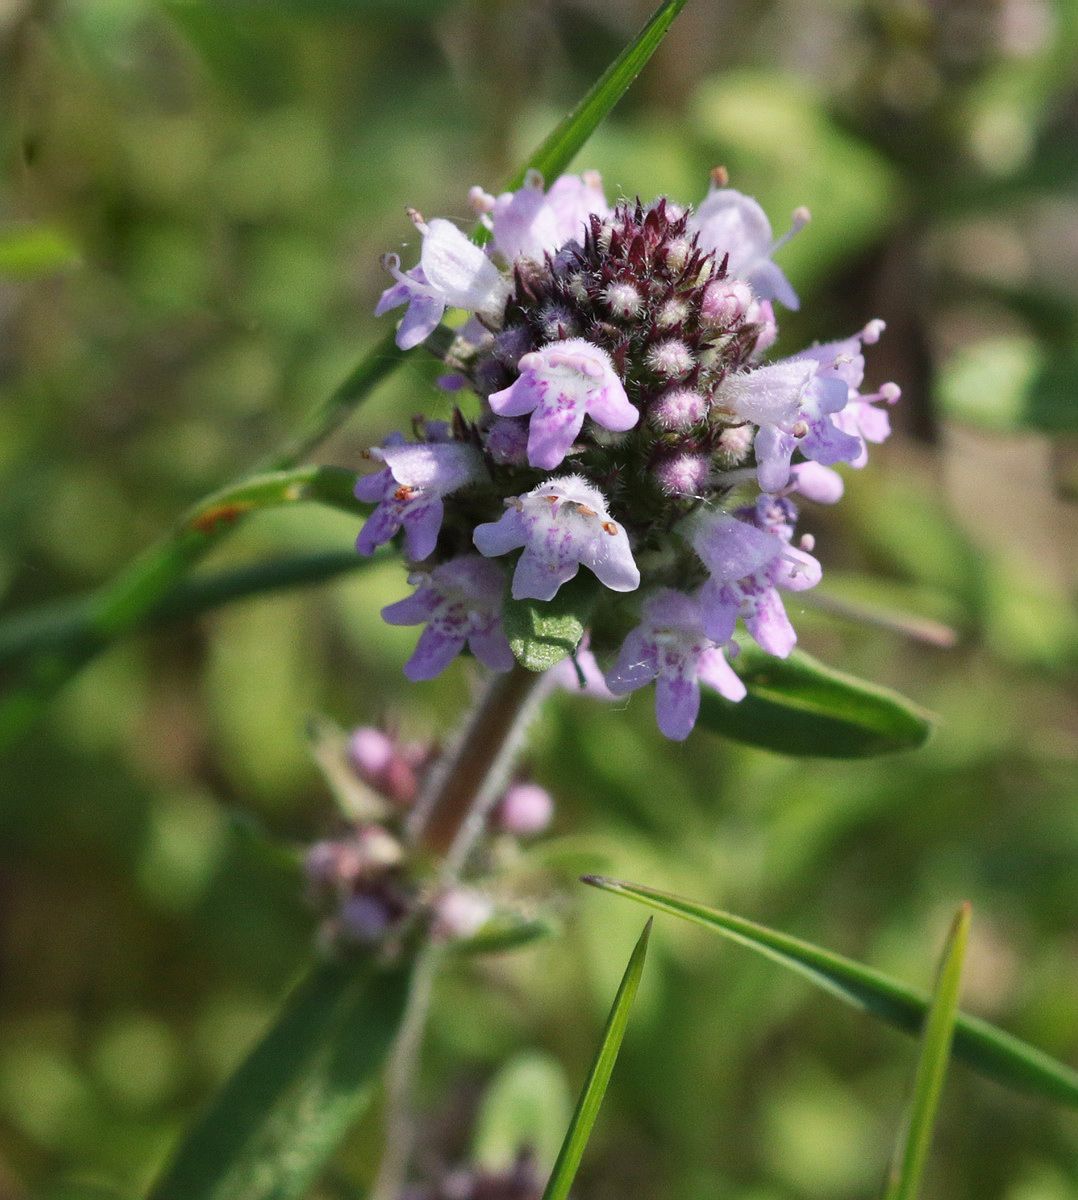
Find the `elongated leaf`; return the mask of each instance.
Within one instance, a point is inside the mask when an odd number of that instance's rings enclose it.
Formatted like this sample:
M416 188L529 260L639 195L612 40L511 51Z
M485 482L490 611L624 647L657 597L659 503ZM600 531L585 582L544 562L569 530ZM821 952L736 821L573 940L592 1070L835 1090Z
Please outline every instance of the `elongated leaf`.
M309 1189L349 1127L368 1104L404 1011L408 980L407 970L378 971L369 966L337 962L318 965L293 993L279 1019L236 1072L184 1140L150 1195L151 1200L299 1200Z
M80 257L77 247L67 234L57 228L40 225L15 225L0 229L0 278L24 280L52 274L77 266Z
M896 1147L885 1200L916 1200L931 1140L954 1034L962 969L968 940L971 910L967 902L959 910L952 925L940 962L936 983L921 1039L921 1049L909 1111Z
M574 157L601 122L629 88L661 43L671 25L685 4L687 0L663 0L637 36L613 62L580 102L548 136L510 183L510 189L519 187L528 169L538 170L548 182L566 169Z
M711 907L642 885L585 875L584 882L704 926L799 973L833 995L914 1035L920 1032L930 1003L927 994L859 963L796 938ZM953 1054L975 1069L1010 1086L1033 1092L1078 1107L1078 1072L979 1018L960 1013L956 1015Z
M600 1044L584 1085L543 1195L543 1200L566 1200L582 1156L595 1123L623 1038L643 969L652 922L649 918L633 951L609 1013Z
M866 757L919 747L929 738L933 724L927 713L894 691L834 670L799 650L783 661L746 642L733 665L748 686L748 695L739 703L732 703L704 688L699 724L729 738L785 754L814 757L841 758Z

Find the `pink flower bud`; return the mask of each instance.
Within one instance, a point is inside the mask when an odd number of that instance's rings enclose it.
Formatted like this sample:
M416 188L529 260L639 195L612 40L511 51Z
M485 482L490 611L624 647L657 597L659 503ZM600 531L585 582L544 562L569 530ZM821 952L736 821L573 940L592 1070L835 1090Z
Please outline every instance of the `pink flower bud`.
M743 319L752 301L752 291L744 281L737 279L725 279L710 284L705 290L701 304L701 318L718 327L725 327Z
M528 836L540 833L548 826L553 816L554 802L549 793L537 784L529 782L517 782L510 786L496 809L495 818L498 825L504 832L517 836Z
M683 388L677 388L662 394L650 408L648 413L649 419L654 426L663 430L675 432L685 432L703 420L707 412L707 401L699 392Z
M707 484L710 474L710 462L706 455L681 451L659 462L653 469L653 474L659 485L666 494L673 496L700 496Z
M493 913L493 906L488 898L474 889L456 887L443 892L434 902L431 935L435 940L450 941L473 937L487 922Z

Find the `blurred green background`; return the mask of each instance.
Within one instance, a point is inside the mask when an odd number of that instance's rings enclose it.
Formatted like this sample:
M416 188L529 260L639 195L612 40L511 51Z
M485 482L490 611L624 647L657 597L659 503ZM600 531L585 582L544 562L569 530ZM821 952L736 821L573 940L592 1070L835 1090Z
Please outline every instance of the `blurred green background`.
M566 695L544 712L528 761L560 803L553 836L527 852L505 886L530 896L557 882L566 934L514 957L457 967L440 985L422 1085L432 1156L464 1154L477 1100L501 1067L536 1052L530 1071L579 1083L642 914L571 883L579 870L602 870L718 903L926 985L951 912L966 897L975 907L965 1006L1062 1058L1078 1058L1078 911L1074 573L1078 356L1078 6L1067 0L691 2L653 63L579 161L602 170L609 193L700 199L715 163L763 202L780 230L794 205L809 204L815 220L782 255L804 304L784 321L781 349L852 332L874 315L889 321L869 377L903 384L897 431L833 512L812 512L829 597L918 613L955 627L959 644L947 650L807 607L796 617L804 644L825 661L897 687L941 716L927 749L873 762L792 761L696 735L684 748L661 742L644 695L613 709ZM84 590L110 576L189 504L266 453L382 331L371 317L384 249L416 249L403 206L464 218L469 184L497 185L633 34L649 8L636 0L277 0L1 0L0 5L0 594L5 612ZM73 1197L93 1183L137 1196L182 1126L260 1032L307 955L314 925L293 879L238 830L246 819L295 844L330 828L333 808L304 750L303 720L317 711L348 725L392 716L409 734L442 734L470 691L466 666L414 688L399 673L415 632L383 627L377 608L407 590L392 563L323 588L253 601L119 645L91 665L0 769L0 1197ZM876 1195L914 1061L914 1045L705 933L661 920L632 1028L576 1193L686 1200L839 1200ZM954 1200L1065 1200L1078 1190L1078 1129L1060 1112L952 1067L927 1192ZM259 516L214 553L210 566L352 543L355 522L314 509ZM418 352L319 457L341 465L417 411L449 414ZM320 1194L352 1197L372 1176L375 1116L357 1130Z

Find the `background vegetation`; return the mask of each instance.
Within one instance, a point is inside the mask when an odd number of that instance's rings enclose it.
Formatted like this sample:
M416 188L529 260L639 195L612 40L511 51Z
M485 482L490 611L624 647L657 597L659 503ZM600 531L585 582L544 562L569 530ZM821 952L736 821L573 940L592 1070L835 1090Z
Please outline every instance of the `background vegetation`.
M889 321L871 376L903 383L898 430L835 513L814 513L829 598L944 621L960 635L948 650L809 606L798 618L803 644L828 662L896 686L940 715L935 741L904 757L857 762L782 759L697 733L685 748L659 742L645 697L611 708L566 695L548 708L537 729L529 765L560 801L554 832L515 864L511 886L526 897L558 884L565 934L510 958L460 965L439 985L424 1078L428 1163L466 1152L475 1105L499 1070L530 1071L560 1137L563 1073L576 1090L641 918L637 909L572 883L583 869L637 879L723 905L926 985L951 912L966 897L975 906L964 1005L1063 1059L1077 1056L1075 676L1078 630L1072 607L1078 370L1078 10L1066 0L954 0L938 3L692 2L645 74L580 160L603 171L609 192L698 199L716 162L765 204L778 228L796 203L813 209L814 223L782 254L804 305L784 322L784 346L854 330L875 314ZM316 0L263 4L196 0L7 0L0 4L0 595L6 612L82 591L110 576L192 502L263 455L382 332L369 314L383 281L377 255L414 239L402 206L465 217L468 184L496 185L597 74L646 15L647 3ZM262 1029L306 954L314 924L292 875L251 828L298 845L330 828L333 807L304 747L304 717L318 711L349 725L389 717L411 735L445 735L470 689L466 667L417 688L399 674L415 632L382 626L377 608L407 590L396 563L321 588L256 600L126 642L92 664L0 767L0 1196L68 1197L89 1180L137 1196L192 1113ZM841 1200L877 1192L915 1053L911 1043L703 932L664 919L656 929L633 1023L577 1188L582 1198L645 1195L666 1200ZM928 1186L949 1199L1066 1200L1078 1174L1078 1132L1068 1114L1013 1094L953 1065ZM347 548L356 530L349 518L301 508L257 518L213 554L211 567L285 551ZM428 386L435 367L415 355L321 456L342 466L414 412L447 406ZM374 1171L376 1114L352 1138L321 1194L352 1197ZM488 1127L483 1153L503 1151Z

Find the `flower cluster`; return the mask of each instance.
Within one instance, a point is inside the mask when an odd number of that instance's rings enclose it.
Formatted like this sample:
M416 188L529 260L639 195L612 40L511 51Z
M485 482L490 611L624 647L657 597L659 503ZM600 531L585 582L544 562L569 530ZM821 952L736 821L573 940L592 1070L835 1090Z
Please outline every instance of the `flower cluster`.
M369 454L382 468L358 481L357 497L376 505L358 539L364 555L401 532L415 593L383 611L389 623L426 625L405 672L413 680L432 678L465 648L493 671L508 670L514 661L502 623L507 605L552 601L583 565L602 595L591 607L590 649L610 665L604 680L610 692L621 695L655 680L658 724L667 736L682 740L695 723L701 682L736 702L746 689L730 665L738 620L766 652L785 657L796 641L781 594L810 588L821 578L811 536L796 537L796 497L832 504L843 494L836 463L864 466L868 447L889 435L887 407L900 397L894 383L863 393L864 347L878 341L884 323L873 319L856 335L774 361L764 360L777 335L775 304L796 309L798 297L772 256L809 218L796 210L789 232L777 239L757 202L729 187L721 169L696 210L661 199L608 204L597 175L562 176L548 189L534 172L519 189L495 197L474 187L469 200L487 235L482 246L449 221L410 214L422 239L418 264L404 272L396 255L382 260L395 281L378 302L379 313L406 305L396 338L403 349L427 340L450 308L471 313L446 352L445 388L475 392L475 401L461 396L450 423L418 421L414 442L395 434Z
M387 946L398 942L417 926L426 928L434 939L442 942L471 938L498 915L481 879L446 887L425 877L421 864L414 863L406 828L408 815L418 804L423 786L440 760L439 746L420 742L406 742L380 728L367 726L356 729L346 738L324 733L316 757L340 793L343 781L350 819L342 832L309 845L303 862L309 898L324 914L321 936L326 945ZM498 840L490 844L484 860L488 876L506 856L496 851L503 842L512 851L519 841L543 833L553 817L554 804L549 792L524 776L510 781L490 814L487 832Z

